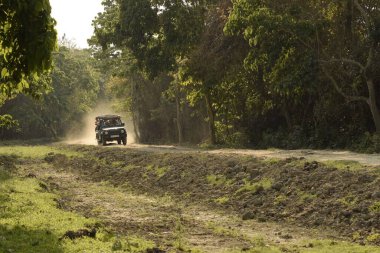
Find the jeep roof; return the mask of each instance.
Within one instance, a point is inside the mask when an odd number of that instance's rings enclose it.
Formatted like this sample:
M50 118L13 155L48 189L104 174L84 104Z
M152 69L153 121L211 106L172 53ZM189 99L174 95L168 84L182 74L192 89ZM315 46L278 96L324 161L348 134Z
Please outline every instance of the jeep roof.
M97 116L96 119L109 119L120 118L120 116L118 115L100 115L102 116Z

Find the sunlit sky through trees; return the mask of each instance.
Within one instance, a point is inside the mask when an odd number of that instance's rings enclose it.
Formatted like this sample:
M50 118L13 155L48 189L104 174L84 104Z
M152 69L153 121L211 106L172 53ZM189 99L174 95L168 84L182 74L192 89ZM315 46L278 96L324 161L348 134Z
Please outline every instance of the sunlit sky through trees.
M57 23L57 28L59 39L65 34L67 39L73 40L78 47L83 48L89 47L86 40L92 36L93 30L91 23L94 18L97 14L103 10L103 8L101 4L101 0L50 0L52 8L52 16L56 19Z

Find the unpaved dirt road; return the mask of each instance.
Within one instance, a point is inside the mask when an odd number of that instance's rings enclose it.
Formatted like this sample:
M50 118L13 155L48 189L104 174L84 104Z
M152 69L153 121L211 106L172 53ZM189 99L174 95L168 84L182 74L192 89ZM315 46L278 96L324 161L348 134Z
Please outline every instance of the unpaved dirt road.
M198 152L213 154L231 154L251 156L266 158L284 159L293 157L298 158L304 157L306 159L324 162L325 161L351 161L358 162L365 165L376 166L380 166L380 154L361 154L348 151L318 150L300 149L302 150L283 150L277 149L263 150L241 149L220 149L208 150L184 147L179 146L157 145L129 144L126 146L119 146L112 143L106 147L116 147L140 150L142 151L164 153L174 153L178 152L183 153L200 153ZM95 145L96 144L80 141L75 143L77 144Z

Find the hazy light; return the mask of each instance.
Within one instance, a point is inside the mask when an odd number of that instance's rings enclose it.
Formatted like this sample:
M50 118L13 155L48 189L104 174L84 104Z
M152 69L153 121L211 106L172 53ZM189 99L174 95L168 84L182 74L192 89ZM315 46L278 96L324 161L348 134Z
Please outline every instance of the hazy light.
M101 4L102 0L50 0L52 8L52 16L56 19L57 23L58 36L61 37L66 33L66 38L74 41L79 48L88 48L87 39L91 37L93 33L93 29L91 23L97 14L103 10L103 8Z

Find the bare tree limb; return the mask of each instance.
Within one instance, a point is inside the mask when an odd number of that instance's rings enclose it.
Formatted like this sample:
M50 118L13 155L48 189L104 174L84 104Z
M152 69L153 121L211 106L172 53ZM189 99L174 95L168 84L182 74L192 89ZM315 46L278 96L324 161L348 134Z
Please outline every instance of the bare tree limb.
M321 68L324 74L326 75L333 85L336 91L341 95L348 101L350 102L357 101L362 101L368 103L369 103L369 99L367 97L361 96L351 96L346 94L338 84L334 77L326 70L324 66L321 66Z
M373 63L374 53L374 48L372 45L369 51L369 54L367 60L366 67L365 65L365 70L368 70L372 64Z
M326 62L337 62L346 63L350 64L355 65L361 69L361 71L365 71L366 69L367 68L360 63L360 62L350 59L346 58L343 58L337 59L334 58L328 61L323 61Z

